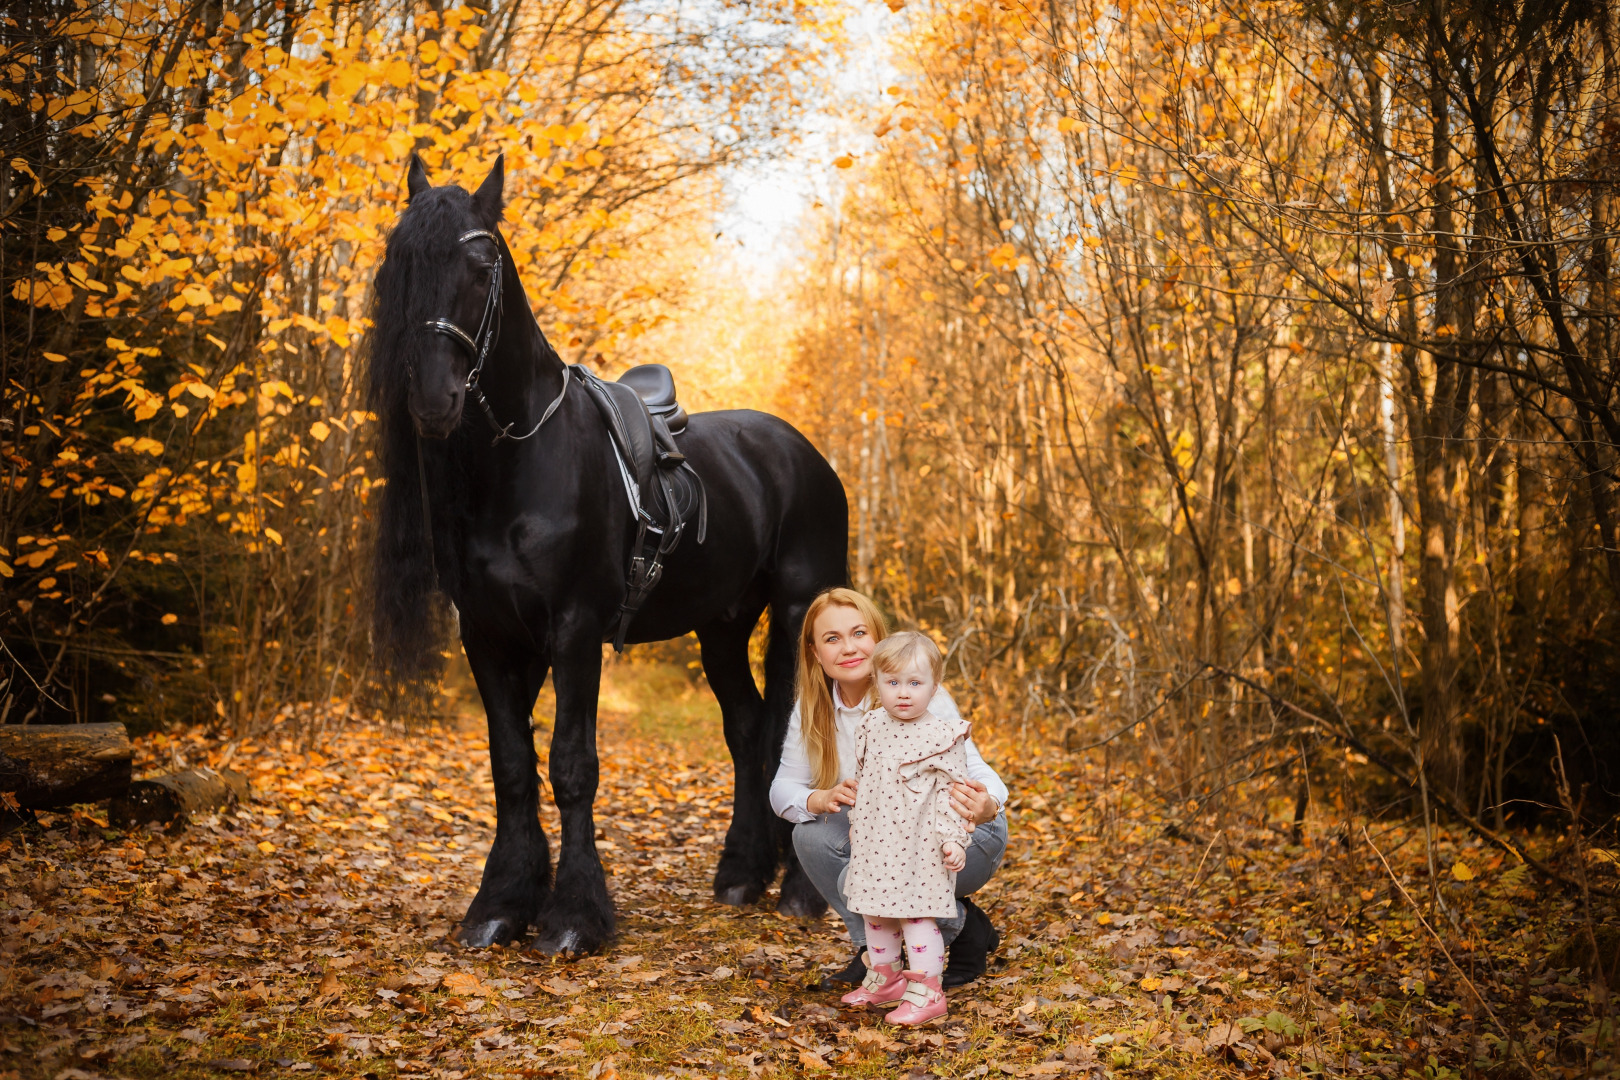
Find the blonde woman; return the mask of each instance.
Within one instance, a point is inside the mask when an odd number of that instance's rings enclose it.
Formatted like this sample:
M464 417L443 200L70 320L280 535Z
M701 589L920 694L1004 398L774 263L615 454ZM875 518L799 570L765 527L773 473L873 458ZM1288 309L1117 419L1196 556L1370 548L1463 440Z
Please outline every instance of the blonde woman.
M864 921L847 907L842 882L850 861L849 816L844 810L857 801L854 733L864 714L874 707L872 653L886 634L884 619L870 599L856 590L841 587L822 591L808 608L801 631L797 701L790 717L779 767L769 793L773 811L794 824L793 845L806 875L843 920L856 947L854 959L832 980L854 984L866 978ZM984 912L966 898L984 886L1002 862L1007 840L1006 786L969 739L966 744L968 782L951 786L951 805L972 829L963 870L956 875L957 915L937 922L949 952L943 985L950 988L980 977L1000 938ZM941 718L957 719L960 713L946 688L939 688L930 707Z

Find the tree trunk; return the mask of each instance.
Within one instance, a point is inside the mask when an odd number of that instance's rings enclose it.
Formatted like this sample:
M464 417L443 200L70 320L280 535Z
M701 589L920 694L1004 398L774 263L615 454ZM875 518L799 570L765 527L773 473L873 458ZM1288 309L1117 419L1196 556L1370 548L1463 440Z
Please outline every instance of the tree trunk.
M192 814L223 808L248 798L250 785L245 774L228 769L199 768L135 782L129 785L127 793L113 800L109 810L109 821L114 827L128 829L150 823L172 826L180 825Z
M0 725L0 792L12 794L21 809L45 809L85 802L95 802L123 793L130 784L132 751L124 725L118 723L52 725Z

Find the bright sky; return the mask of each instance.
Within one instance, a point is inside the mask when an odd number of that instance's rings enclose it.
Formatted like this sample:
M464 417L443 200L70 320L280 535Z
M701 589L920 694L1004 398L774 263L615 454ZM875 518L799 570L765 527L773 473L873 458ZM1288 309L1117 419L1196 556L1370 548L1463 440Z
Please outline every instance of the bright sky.
M841 153L859 154L869 147L873 138L857 118L871 111L897 77L888 57L887 35L897 17L881 2L854 0L860 5L846 22L847 48L838 56L830 93L822 108L801 118L801 138L781 160L741 168L726 179L732 202L717 222L717 229L736 246L736 257L762 287L801 255L802 231L815 201L834 206L841 190L840 173L831 163Z

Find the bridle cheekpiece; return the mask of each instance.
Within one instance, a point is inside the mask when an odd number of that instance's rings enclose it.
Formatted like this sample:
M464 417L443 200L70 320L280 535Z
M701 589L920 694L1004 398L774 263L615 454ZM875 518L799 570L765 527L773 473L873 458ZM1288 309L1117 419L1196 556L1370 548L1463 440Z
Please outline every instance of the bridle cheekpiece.
M491 405L480 384L481 373L500 332L503 305L502 272L504 262L500 240L496 233L478 228L464 233L458 237L458 244L477 239L488 239L496 246L496 257L490 288L476 334L470 335L448 318L430 319L424 324L427 329L448 336L469 350L475 360L465 381L465 392L477 403L496 432L495 444L504 439L522 440L534 436L555 413L567 391L570 379L570 367L563 365L563 389L548 406L539 421L526 434L511 435L513 424L501 425L496 418Z

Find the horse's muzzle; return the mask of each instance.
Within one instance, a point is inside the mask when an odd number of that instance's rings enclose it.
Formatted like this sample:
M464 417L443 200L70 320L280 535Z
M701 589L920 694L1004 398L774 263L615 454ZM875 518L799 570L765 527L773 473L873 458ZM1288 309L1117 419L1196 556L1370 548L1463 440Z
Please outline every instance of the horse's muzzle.
M448 407L437 413L419 408L414 403L410 410L414 425L418 435L424 438L441 439L447 438L460 424L464 403L464 393L457 391L449 396Z

